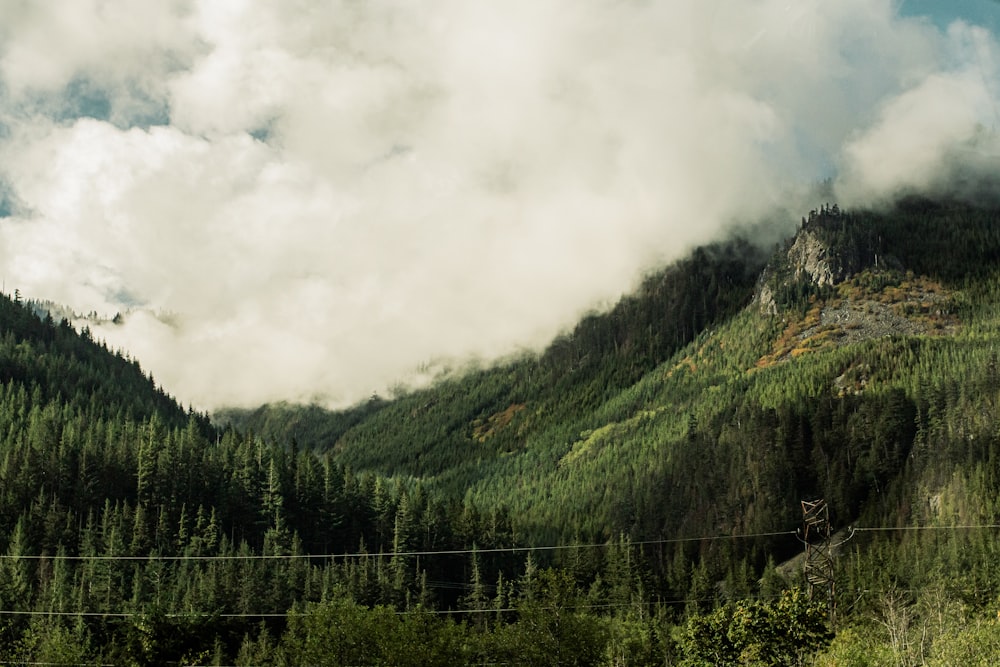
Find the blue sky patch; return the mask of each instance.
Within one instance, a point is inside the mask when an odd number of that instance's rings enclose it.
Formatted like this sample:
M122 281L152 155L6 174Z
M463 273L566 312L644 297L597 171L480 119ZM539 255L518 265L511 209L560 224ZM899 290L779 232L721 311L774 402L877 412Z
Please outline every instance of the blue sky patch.
M969 23L981 26L988 29L996 35L1000 29L1000 3L996 0L901 0L899 7L899 13L905 16L927 16L936 24L943 29L957 19L961 19Z

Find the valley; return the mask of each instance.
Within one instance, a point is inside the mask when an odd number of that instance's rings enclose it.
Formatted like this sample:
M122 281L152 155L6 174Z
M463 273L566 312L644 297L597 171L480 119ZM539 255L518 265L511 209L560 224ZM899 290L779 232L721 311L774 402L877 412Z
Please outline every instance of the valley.
M822 210L770 255L738 237L706 247L655 274L607 312L590 314L543 353L456 372L427 388L371 399L345 412L284 404L208 416L181 408L133 361L14 298L0 298L0 483L0 657L8 663L105 664L481 664L548 664L555 651L569 664L952 664L955 655L1000 656L992 634L1000 588L994 533L1000 517L1000 378L997 343L1000 326L1000 211L928 201L881 213ZM801 568L803 502L823 501L837 545L830 563L834 597L813 596Z

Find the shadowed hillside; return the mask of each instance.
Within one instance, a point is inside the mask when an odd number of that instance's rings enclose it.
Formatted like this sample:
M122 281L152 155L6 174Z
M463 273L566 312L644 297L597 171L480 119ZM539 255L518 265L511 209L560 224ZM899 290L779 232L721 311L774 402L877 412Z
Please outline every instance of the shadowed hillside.
M135 363L3 296L0 306L0 660L18 663L91 664L358 664L373 657L385 664L551 664L552 654L578 665L827 664L972 664L1000 657L995 618L1000 586L995 528L1000 522L1000 364L1000 212L965 205L911 200L889 212L847 212L824 206L805 219L798 234L766 256L742 240L709 246L653 276L608 312L590 315L541 354L455 374L430 387L336 413L284 404L225 415L231 425L218 430L170 400ZM825 499L838 541L833 567L837 625L821 597L809 602L797 561L777 566L801 553L802 500Z

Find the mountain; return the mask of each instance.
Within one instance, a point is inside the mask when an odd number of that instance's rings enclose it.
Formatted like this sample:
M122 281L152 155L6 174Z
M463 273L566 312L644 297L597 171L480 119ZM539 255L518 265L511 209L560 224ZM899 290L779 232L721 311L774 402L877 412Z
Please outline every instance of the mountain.
M998 346L1000 319L1000 211L959 202L907 198L888 211L845 211L826 205L807 215L797 233L764 261L744 242L705 250L655 276L608 314L591 316L540 356L457 376L435 387L329 417L328 439L298 441L332 454L347 465L464 497L483 508L502 507L516 519L516 533L533 542L597 542L618 535L656 544L644 551L660 591L673 600L701 594L715 600L754 590L767 565L801 553L802 502L823 499L847 551L837 573L838 601L865 641L859 655L888 640L862 619L919 620L930 638L932 617L919 613L932 591L955 609L975 610L1000 593L989 527L1000 524L1000 442ZM983 638L965 611L959 636L943 620L936 627L944 646ZM901 645L880 665L917 657L916 649Z
M572 664L963 664L1000 658L995 605L1000 593L995 527L1000 524L1000 380L996 349L1000 330L1000 209L910 197L887 211L845 211L825 205L810 213L792 238L767 252L740 238L708 246L655 274L608 312L591 314L544 351L491 367L467 368L430 387L335 412L283 404L227 414L224 428L178 405L134 362L15 299L0 295L0 661L68 664L359 664L550 664L553 654ZM803 500L826 508L837 544L811 538L810 548L829 554L831 585L810 603L801 591L816 584L788 559L802 553Z
M997 211L910 198L888 213L844 212L829 206L811 213L793 239L768 259L744 240L703 248L649 279L608 313L591 315L542 354L452 378L434 387L338 413L280 405L230 417L242 425L282 441L295 436L300 446L330 451L346 466L424 483L488 506L504 505L521 519L521 529L539 538L606 537L623 531L637 538L794 528L800 520L799 498L829 497L835 518L844 525L866 512L873 493L898 481L912 452L927 448L940 395L962 388L992 389L994 308L994 277L1000 252ZM936 418L965 419L968 415L948 414Z
M0 294L0 381L34 394L34 401L61 402L66 401L76 409L86 411L94 418L108 418L127 415L138 420L157 414L170 425L185 425L192 413L183 409L155 383L151 375L144 373L137 361L109 351L106 345L93 340L87 327L79 335L65 316L57 324L48 308L43 308L33 302L21 302L19 294L15 299ZM210 429L206 416L199 415L200 428Z
M226 411L222 420L282 442L295 439L300 446L334 453L338 461L355 469L428 482L450 494L463 495L467 489L489 484L497 475L527 481L526 470L539 469L538 457L556 460L566 453L553 451L552 443L571 444L582 432L602 428L610 403L627 412L636 400L627 396L645 375L662 364L706 330L730 320L750 301L767 254L741 238L696 249L688 258L646 278L635 294L625 297L607 313L590 315L538 356L527 355L497 367L466 369L429 389L407 393L392 400L374 399L351 410L331 413L317 407L265 406L253 411Z

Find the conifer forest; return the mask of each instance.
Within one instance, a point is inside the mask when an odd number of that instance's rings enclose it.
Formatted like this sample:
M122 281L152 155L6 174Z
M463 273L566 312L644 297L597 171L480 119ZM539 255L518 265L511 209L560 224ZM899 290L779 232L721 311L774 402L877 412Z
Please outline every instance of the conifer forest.
M340 411L283 403L205 414L179 404L134 360L20 293L0 295L0 665L578 665L935 666L1000 664L1000 208L911 197L882 212L821 205L782 244L764 248L739 235L701 248L647 276L638 289L604 312L591 313L542 352L451 371L426 388L401 390ZM823 524L804 521L804 507L822 506Z

